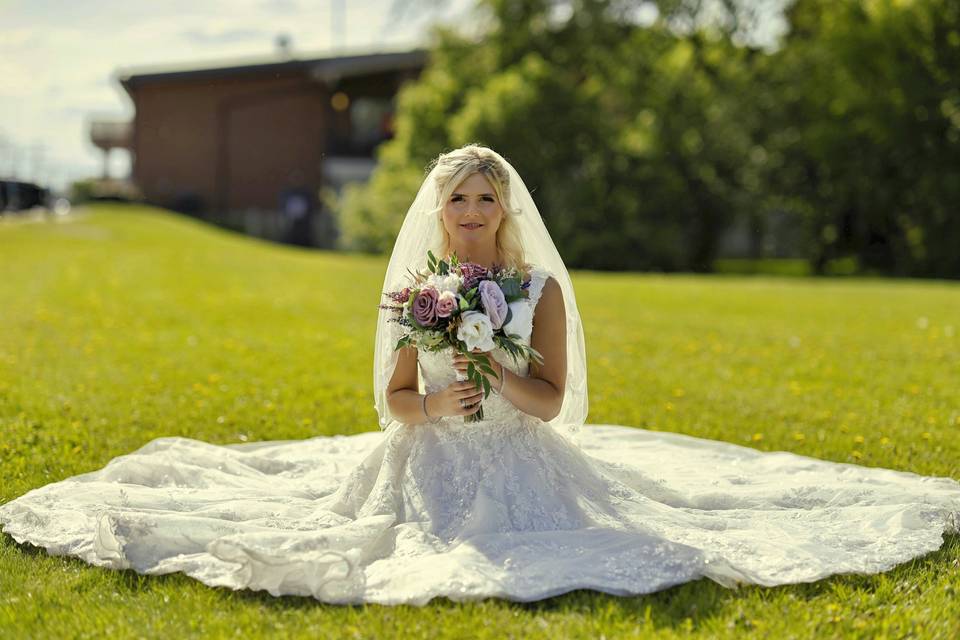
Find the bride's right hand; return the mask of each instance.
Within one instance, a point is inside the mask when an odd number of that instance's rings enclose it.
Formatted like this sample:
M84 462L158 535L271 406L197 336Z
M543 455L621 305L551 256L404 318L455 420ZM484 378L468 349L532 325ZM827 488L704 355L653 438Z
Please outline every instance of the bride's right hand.
M454 381L445 388L439 391L431 393L428 400L430 418L450 416L465 416L475 413L479 404L483 398L483 389L477 387L473 381L466 380L462 381ZM465 398L466 406L459 404Z

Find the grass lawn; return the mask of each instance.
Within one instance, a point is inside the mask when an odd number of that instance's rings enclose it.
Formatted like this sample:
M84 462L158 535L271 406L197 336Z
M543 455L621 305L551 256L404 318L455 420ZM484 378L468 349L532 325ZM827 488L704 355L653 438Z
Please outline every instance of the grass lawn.
M371 386L376 310L387 259L287 248L232 234L161 210L113 204L81 209L62 222L0 221L0 503L38 486L95 469L159 436L180 435L217 443L300 438L377 429ZM960 476L960 283L788 277L615 274L579 271L573 275L587 340L591 423L623 424L932 475ZM960 536L950 536L941 550L878 576L843 576L797 586L729 590L703 579L649 596L621 598L583 591L527 605L494 600L462 605L439 599L425 607L333 606L304 598L208 587L181 574L147 576L92 567L71 558L54 557L0 534L0 637L307 637L688 637L957 637L960 629Z

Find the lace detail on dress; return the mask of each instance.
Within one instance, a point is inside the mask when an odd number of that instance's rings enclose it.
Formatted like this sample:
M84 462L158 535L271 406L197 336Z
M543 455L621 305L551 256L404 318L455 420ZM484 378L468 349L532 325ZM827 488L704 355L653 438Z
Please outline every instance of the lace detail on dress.
M542 294L543 288L548 277L553 274L539 266L534 266L531 270L531 276L529 290L529 300L534 310Z
M944 533L956 532L960 485L955 480L818 460L784 452L763 452L727 443L612 425L589 425L580 450L546 425L443 423L393 426L384 432L219 446L185 438L159 438L95 471L41 487L0 506L0 526L17 541L44 547L51 554L76 556L91 564L152 574L180 571L209 585L266 590L272 594L310 595L324 601L422 604L439 595L464 601L498 596L527 602L576 589L596 589L616 594L646 593L705 576L728 586L738 582L772 585L811 581L836 573L874 573L941 547Z

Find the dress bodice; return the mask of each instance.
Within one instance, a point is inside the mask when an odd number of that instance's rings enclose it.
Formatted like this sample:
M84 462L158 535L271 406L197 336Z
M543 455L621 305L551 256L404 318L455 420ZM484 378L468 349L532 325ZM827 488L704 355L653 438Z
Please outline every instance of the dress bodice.
M534 313L545 283L551 273L535 264L530 271L530 277L522 286L528 293L528 297L510 304L514 316L510 324L510 332L520 336L520 341L529 346L532 335ZM417 348L420 392L425 393L440 391L457 379L453 363L454 353L452 349L434 352ZM482 401L484 418L481 423L510 423L519 419L525 421L533 418L519 411L514 405L492 390L490 395ZM529 376L529 363L521 359L516 363L508 352L497 346L491 353L492 357L506 368L518 376L525 377ZM463 422L462 416L448 416L441 420Z

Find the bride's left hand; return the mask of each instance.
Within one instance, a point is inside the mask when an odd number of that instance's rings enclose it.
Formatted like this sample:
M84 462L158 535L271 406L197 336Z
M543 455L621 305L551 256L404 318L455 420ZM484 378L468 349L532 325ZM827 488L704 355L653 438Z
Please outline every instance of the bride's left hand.
M474 348L471 353L486 356L491 366L497 374L495 378L479 369L480 373L487 377L494 390L500 386L500 378L503 374L503 365L496 361L493 356L491 351L482 351L478 348ZM464 355L458 352L454 357L453 362L454 368L465 375L467 371L470 360Z

